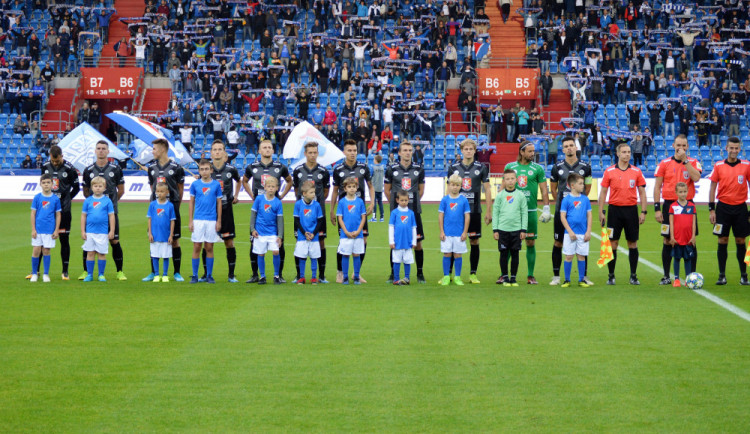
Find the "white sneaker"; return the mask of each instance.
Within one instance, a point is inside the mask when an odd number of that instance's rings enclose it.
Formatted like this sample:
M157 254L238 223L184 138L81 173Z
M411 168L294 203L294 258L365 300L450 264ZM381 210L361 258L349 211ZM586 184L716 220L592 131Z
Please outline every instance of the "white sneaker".
M51 280L49 276L49 275L44 274L46 275L43 275L43 282L47 283L50 282L51 282Z
M551 281L550 284L552 286L556 286L560 284L560 277L558 276L554 276Z
M594 282L589 279L588 276L584 276L583 281L587 284L591 286L592 285L594 285Z
M38 274L32 274L31 279L30 277L30 282L37 282L38 280Z

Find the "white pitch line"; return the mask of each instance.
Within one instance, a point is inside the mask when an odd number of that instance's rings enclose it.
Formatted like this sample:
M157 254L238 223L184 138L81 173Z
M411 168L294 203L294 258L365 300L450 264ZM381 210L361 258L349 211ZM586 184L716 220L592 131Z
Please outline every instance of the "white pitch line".
M691 291L701 296L723 308L736 315L746 321L750 322L750 314L744 310L705 290L694 290ZM661 274L663 273L663 269L655 264L639 256L639 261L653 270ZM618 245L618 249L617 250L626 255L630 252L623 247ZM599 235L592 232L592 236L602 241Z

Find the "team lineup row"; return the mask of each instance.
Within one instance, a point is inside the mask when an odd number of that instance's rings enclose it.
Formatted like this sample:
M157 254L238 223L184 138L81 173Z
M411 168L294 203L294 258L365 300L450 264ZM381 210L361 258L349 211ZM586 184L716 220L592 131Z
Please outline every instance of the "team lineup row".
M242 185L254 201L251 224L260 223L263 230L253 232L251 254L252 276L248 283L263 282L264 261L259 253L274 252L274 277L282 284L285 255L283 240L283 218L278 218L277 239L272 242L260 232L271 232L264 217L277 207L269 197L281 199L294 187L298 208L319 218L306 222L320 227L303 227L304 219L295 213L297 281L304 281L304 259L313 259L318 273L313 282L326 282L325 203L331 189L330 221L339 226L341 240L337 255L337 281L343 283L348 275L349 254L353 256L355 284L363 281L358 272L366 256L367 218L378 203L382 222L382 195L386 196L391 208L389 232L397 230L392 219L405 209L414 215L399 216L406 222L414 222L413 249L395 249L394 233L389 233L394 269L388 282L405 283L395 265L416 263L418 282L424 283L421 212L420 199L424 191L424 169L411 161L412 147L407 141L399 145L399 162L389 167L377 163L373 169L356 161L356 143L344 144L345 161L333 168L333 187L329 171L317 164L318 148L313 142L305 147L306 162L289 173L288 168L274 160L271 142L260 143L260 160L248 166L243 177L228 163L224 143L216 140L211 149L212 162L201 165L201 178L191 184L189 227L193 234L193 275L196 279L200 255L204 256L203 280L212 281L213 243L223 240L226 246L230 281L238 282L234 273L236 258L233 206ZM537 231L537 191L541 191L543 210L539 220L550 222L549 194L543 168L535 163L534 145L521 143L518 161L507 165L501 191L493 198L486 194L487 213L482 217L481 193L490 191L488 168L475 161L476 142L468 140L461 143L463 160L449 167L449 193L442 201L439 215L444 266L443 284L449 284L454 266L454 283L460 284L461 255L467 252L466 239L470 246L470 282L476 283L482 222L492 225L501 255L501 276L497 283L517 286L518 254L523 240L527 246L528 284L534 284L535 246ZM549 180L551 193L556 198L552 285L569 283L569 265L574 255L579 255L580 282L585 285L593 284L586 276L588 243L592 222L577 233L572 210L591 208L587 198L592 182L590 166L578 159L573 138L562 139L565 158L554 166ZM85 241L83 280L93 280L93 262L99 252L100 278L110 244L119 280L125 280L117 217L117 202L124 192L124 179L118 166L107 162L108 146L103 142L96 145L97 161L83 172L84 208L80 230ZM647 214L645 179L639 169L629 165L630 147L622 143L616 151L620 161L605 171L599 201L599 222L609 228L614 257L609 263L609 284L614 284L617 245L623 229L627 240L632 284L637 284L638 231ZM79 192L78 173L63 157L61 149L54 147L41 173L49 176L49 188L38 195L32 208L32 243L34 247L31 279L37 280L42 255L45 263L44 279L49 280L49 247L60 234L63 279L68 279L71 199ZM686 268L698 261L696 248L672 249L672 245L694 245L697 226L685 243L680 230L670 230L670 223L682 227L685 213L695 227L695 208L680 200L677 211L672 205L678 198L678 183L685 183L687 201L692 200L701 171L699 162L687 156L687 139L679 135L674 142L675 155L660 162L655 174L656 220L663 224L664 246L662 253L664 276L660 284L672 284L669 273L672 256L686 260ZM711 176L711 220L719 234L720 285L725 283L726 249L729 229L733 229L739 256L744 257L744 239L748 233L746 198L749 163L738 160L739 140L732 138L727 142L728 160L718 163ZM172 258L175 280L181 281L180 208L185 176L183 169L168 158L166 142L154 141L154 162L148 166L148 179L153 191L151 208L170 203L175 225L167 239L152 242L152 274L143 280L167 281L166 264L160 278L158 259ZM60 211L57 223L53 211L44 230L39 230L40 202L55 206L51 196L58 198ZM269 196L265 184L273 177L277 187L286 180L283 190ZM345 202L348 214L364 209L354 222L343 213L340 204ZM582 177L581 192L572 187L570 174ZM208 193L216 194L216 209L204 203ZM563 252L566 256L565 281L559 281ZM565 210L564 198L575 197L574 208ZM740 261L741 284L747 284L744 262ZM159 183L167 190L164 198L158 202ZM398 203L401 192L406 193L404 208ZM350 198L344 181L353 181ZM304 183L309 182L309 200L305 199ZM321 208L319 213L307 207L314 202ZM518 214L521 201L526 206L521 218ZM713 203L718 185L718 207ZM609 203L609 218L605 216L605 205ZM366 188L371 201L365 206ZM98 233L88 231L99 223ZM261 202L267 209L256 209ZM202 213L211 207L213 214ZM661 214L670 211L668 220Z

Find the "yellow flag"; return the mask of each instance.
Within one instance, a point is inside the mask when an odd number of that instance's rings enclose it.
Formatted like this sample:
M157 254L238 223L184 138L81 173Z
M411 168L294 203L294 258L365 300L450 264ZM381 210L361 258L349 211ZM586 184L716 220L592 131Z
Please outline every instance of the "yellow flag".
M613 253L611 243L609 239L608 232L607 228L602 228L601 233L601 238L600 257L597 262L597 265L601 268L609 262L613 260ZM748 257L745 258L748 260Z
M748 249L745 256L744 261L746 264L750 264L750 249Z

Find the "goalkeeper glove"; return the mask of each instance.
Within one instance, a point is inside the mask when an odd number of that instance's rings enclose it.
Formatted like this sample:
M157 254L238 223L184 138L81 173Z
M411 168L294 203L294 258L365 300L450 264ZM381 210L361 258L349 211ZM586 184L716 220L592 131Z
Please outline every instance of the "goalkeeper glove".
M544 223L548 223L551 219L552 217L550 213L550 209L549 205L545 205L544 207L543 205L543 210L539 220Z

